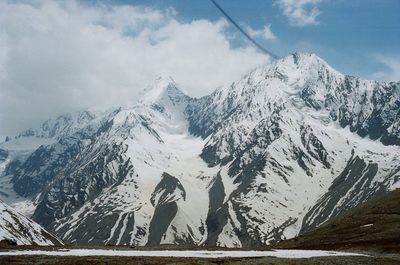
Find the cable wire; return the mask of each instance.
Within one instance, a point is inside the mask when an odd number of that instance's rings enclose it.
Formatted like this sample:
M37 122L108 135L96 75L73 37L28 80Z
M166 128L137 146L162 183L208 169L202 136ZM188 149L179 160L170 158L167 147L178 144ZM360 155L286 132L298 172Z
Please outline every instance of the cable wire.
M278 56L272 52L266 49L252 38L238 23L236 23L234 19L214 0L210 0L225 17L241 32L244 36L260 50L265 53L272 57L272 58L277 59L280 57Z

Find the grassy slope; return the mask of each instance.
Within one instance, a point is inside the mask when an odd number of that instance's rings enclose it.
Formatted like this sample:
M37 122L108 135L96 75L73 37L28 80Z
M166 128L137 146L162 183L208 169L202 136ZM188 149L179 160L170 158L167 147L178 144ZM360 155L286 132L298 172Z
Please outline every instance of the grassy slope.
M368 251L400 253L400 188L383 196L367 202L355 208L346 214L308 233L301 235L296 238L279 243L271 247L280 248L318 249L340 250L345 249L364 250Z

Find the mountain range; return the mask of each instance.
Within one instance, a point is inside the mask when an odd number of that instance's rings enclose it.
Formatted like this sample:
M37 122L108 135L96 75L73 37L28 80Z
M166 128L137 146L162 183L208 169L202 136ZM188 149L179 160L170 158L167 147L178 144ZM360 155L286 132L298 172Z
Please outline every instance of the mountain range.
M400 82L385 82L366 80L340 73L314 54L295 53L254 70L227 86L218 87L212 94L199 98L193 98L183 93L172 78L159 78L142 92L137 102L128 107L119 107L105 111L83 111L61 115L35 128L24 131L0 144L0 198L68 244L89 245L146 245L171 244L204 245L235 247L253 247L278 242L312 230L368 200L400 187Z

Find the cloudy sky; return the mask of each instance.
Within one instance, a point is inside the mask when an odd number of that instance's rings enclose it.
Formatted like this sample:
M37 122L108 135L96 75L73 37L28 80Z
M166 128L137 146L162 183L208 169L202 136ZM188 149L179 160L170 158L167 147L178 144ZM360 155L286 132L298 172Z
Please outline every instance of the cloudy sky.
M0 0L0 135L11 135L59 113L87 108L103 108L120 105L128 105L136 100L137 94L153 80L159 76L172 76L185 92L192 96L206 95L219 85L227 84L253 68L268 63L270 58L257 50L237 32L208 0L134 0L94 1ZM400 80L400 0L255 0L251 1L231 0L218 0L219 4L254 38L264 46L280 56L284 56L293 51L314 52L341 72L366 78L384 80Z

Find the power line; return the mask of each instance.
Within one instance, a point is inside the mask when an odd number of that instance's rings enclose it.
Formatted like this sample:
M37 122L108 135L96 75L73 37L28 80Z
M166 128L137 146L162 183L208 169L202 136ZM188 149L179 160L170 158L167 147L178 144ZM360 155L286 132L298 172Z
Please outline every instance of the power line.
M265 53L269 55L275 59L277 59L280 57L273 53L274 52L269 51L262 46L257 42L237 23L235 21L230 15L225 12L223 8L214 0L210 0L217 8L243 35L260 50Z

